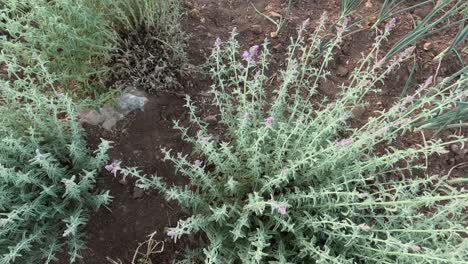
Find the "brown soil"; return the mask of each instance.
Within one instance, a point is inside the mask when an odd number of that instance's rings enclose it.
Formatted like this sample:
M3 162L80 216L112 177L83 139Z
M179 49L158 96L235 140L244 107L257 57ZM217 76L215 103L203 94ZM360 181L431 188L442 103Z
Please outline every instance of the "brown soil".
M106 257L129 264L139 243L145 241L150 233L157 231L156 240L165 241L164 252L153 256L153 263L172 263L174 257L181 256L184 248L198 244L191 238L174 243L165 236L164 231L166 227L175 226L177 219L184 216L175 204L168 204L158 192L145 193L141 198L133 198L134 187L133 182L121 183L109 173L103 172L98 179L98 190L109 190L115 200L106 208L102 208L92 216L85 230L85 239L88 249L84 250L82 263L91 264L110 263ZM144 112L136 112L118 124L112 133L94 128L89 128L89 141L93 147L102 138L113 141L115 146L110 153L111 159L122 160L123 166L136 166L146 173L156 173L170 183L184 184L185 180L176 174L171 166L161 160L161 146L190 154L190 146L180 140L180 136L172 127L172 120L187 120L187 115L183 106L185 93L193 97L200 106L202 116L209 116L213 110L209 106L209 99L204 93L209 87L209 82L201 76L184 81L184 91L179 93L166 93L151 98ZM204 63L217 36L226 39L233 28L237 28L242 48L261 43L276 28L273 24L257 14L247 0L187 0L184 4L186 12L183 22L184 28L191 36L189 43L189 56L193 64L198 65ZM298 0L293 3L290 21L277 37L270 40L276 67L281 66L281 55L286 51L290 36L294 36L296 27L307 18L314 22L326 11L332 19L338 17L340 1ZM373 30L364 30L347 38L332 68L333 74L330 82L323 86L321 91L327 96L332 97L338 92L336 84L346 80L347 76L363 53L367 51L373 40L374 34ZM403 65L387 82L381 93L369 97L371 104L360 112L358 122L364 122L374 111L383 109L399 96L409 73L410 65ZM427 40L433 43L432 49L427 51L422 48L424 41L416 47L418 65L413 83L413 87L435 72L437 67L432 61L433 57L448 44L436 35ZM412 21L424 16L433 7L430 5L411 13L400 14L398 25L391 37L387 48L411 29ZM442 157L430 158L437 173L446 173L452 166L466 162L466 157L450 153ZM267 10L282 14L286 12L286 1L276 0L257 0L253 3L261 11ZM440 67L439 76L443 77L457 70L460 66L454 58L450 57ZM372 7L363 7L352 18L365 17L379 9L382 1L371 1ZM404 139L400 144L406 146L423 143L420 134ZM460 169L452 171L455 175L466 172ZM456 29L445 33L454 36ZM441 135L447 136L451 131Z

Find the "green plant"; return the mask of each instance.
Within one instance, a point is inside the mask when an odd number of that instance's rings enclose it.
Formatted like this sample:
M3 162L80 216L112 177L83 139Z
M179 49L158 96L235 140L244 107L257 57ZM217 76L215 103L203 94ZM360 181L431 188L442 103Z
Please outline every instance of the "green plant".
M88 150L83 135L83 131L76 119L77 112L70 98L62 94L51 97L45 95L32 85L25 91L19 91L18 87L12 89L8 83L2 82L0 96L0 170L0 263L50 263L55 260L55 254L61 252L64 246L67 246L71 264L79 257L79 251L83 246L80 231L86 222L88 211L92 208L97 208L109 202L110 198L108 192L92 194L95 183L95 176L107 159L106 152L110 143L103 141L93 156Z
M36 0L27 1L15 0L2 0L0 4L0 27L2 31L0 42L2 49L0 57L0 63L6 65L7 74L4 78L13 82L26 79L25 83L33 82L38 83L54 83L54 88L80 98L89 96L93 97L108 91L104 88L104 81L108 69L107 65L116 46L116 35L103 19L104 14L95 12L84 0L68 0L58 1Z
M371 51L363 58L347 83L341 85L341 91L336 100L311 103L318 87L328 77L327 65L333 58L333 50L339 46L343 35L348 30L346 20L324 50L320 46L326 23L323 18L310 36L301 28L297 37L289 47L286 66L275 81L266 76L270 54L266 43L243 52L241 62L238 55L239 45L235 39L236 32L226 44L217 39L210 61L210 71L213 81L214 104L219 110L220 122L224 127L222 136L210 135L207 125L196 114L196 108L188 98L187 105L196 133L175 123L186 141L193 144L195 160L190 156L165 150L165 160L172 161L179 174L190 179L190 186L167 186L158 176L146 177L135 168L122 169L123 176L136 176L138 186L145 188L157 188L170 200L176 201L192 215L178 222L177 226L168 229L167 234L177 240L183 235L202 232L206 238L206 244L188 256L184 263L194 263L196 258L208 263L464 263L467 257L465 217L467 194L458 187L449 185L446 177L429 176L417 177L415 172L424 172L424 166L417 161L421 155L444 153L446 144L466 142L466 138L455 137L448 142L432 140L418 146L399 148L392 144L398 137L411 133L414 122L434 116L439 111L449 108L452 103L468 96L460 88L466 85L467 79L455 75L436 85L426 82L412 95L396 102L391 108L369 118L366 124L359 128L353 128L349 124L353 109L365 103L366 94L379 91L374 87L410 56L414 48L409 48L390 60L379 59L379 49L392 29L391 24L377 37ZM264 93L269 84L276 88L272 99Z

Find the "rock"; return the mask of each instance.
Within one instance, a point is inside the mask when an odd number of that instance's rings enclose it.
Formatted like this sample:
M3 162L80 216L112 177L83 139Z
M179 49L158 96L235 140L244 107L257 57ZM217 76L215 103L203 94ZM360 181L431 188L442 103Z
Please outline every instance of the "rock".
M349 71L347 67L341 65L339 66L338 67L337 73L339 77L340 76L343 77L347 75Z
M253 32L257 34L261 34L263 33L262 29L260 25L254 25L251 27L252 31Z
M354 118L361 119L366 111L366 108L362 106L357 106L352 109L352 114Z
M127 182L125 178L124 180L123 178L118 181L121 185L126 185Z
M126 115L132 111L138 109L142 111L144 110L144 106L147 102L148 100L147 98L143 96L139 96L129 93L125 93L120 97L119 98L117 104L117 110L120 114L125 115Z
M202 91L198 94L201 96L206 97L210 97L212 93L210 90L205 90L207 91Z
M276 17L281 19L282 17L282 15L274 11L270 11L269 14L271 17Z
M133 190L133 199L138 199L142 197L143 197L144 193L144 189L140 188L136 186L135 186Z
M278 33L276 32L270 32L270 33L271 38L276 38L278 35Z
M367 2L366 0L365 7L368 8L372 8L373 6L372 2L370 1L372 0L368 0Z
M91 110L91 111L80 114L79 119L82 122L87 123L93 125L98 125L105 121L105 117L97 111L95 110Z
M456 144L451 144L449 148L452 153L459 154L460 152L460 147Z
M212 125L217 124L218 121L217 120L216 115L211 115L206 117L202 120L205 122L207 122L207 123Z
M107 120L106 120L102 125L103 128L109 131L111 131L113 126L115 126L115 124L116 124L118 120L115 118L111 118Z
M425 44L424 42L423 48L425 51L429 51L432 50L433 46L432 42L426 42Z

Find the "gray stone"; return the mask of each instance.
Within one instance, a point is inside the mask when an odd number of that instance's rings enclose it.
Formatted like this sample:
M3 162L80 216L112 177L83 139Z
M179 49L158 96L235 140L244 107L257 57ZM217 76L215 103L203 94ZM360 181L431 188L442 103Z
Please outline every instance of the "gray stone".
M140 188L136 186L135 186L133 190L133 197L134 199L138 199L142 197L143 197L144 193L144 189Z

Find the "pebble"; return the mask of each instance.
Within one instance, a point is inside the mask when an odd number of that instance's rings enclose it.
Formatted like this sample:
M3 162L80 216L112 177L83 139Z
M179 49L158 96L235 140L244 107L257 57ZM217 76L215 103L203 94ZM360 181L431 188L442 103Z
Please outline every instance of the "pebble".
M122 185L126 185L127 181L124 179L120 179L118 182Z
M217 122L217 120L216 115L212 115L205 117L203 120L203 121L213 125L214 124L218 123Z
M135 186L133 190L133 199L138 199L142 197L143 197L144 193L144 189L140 188L136 186Z
M452 153L459 154L460 152L460 147L456 144L451 144L450 146L450 150Z
M253 32L257 34L261 34L262 33L262 29L260 25L253 25L251 28Z
M278 36L277 32L270 32L271 39L272 38L276 38Z
M342 77L346 76L347 75L349 71L348 68L340 65L341 66L338 66L337 74Z
M432 50L433 46L434 45L430 42L426 42L425 44L424 42L423 48L425 51L429 51Z

